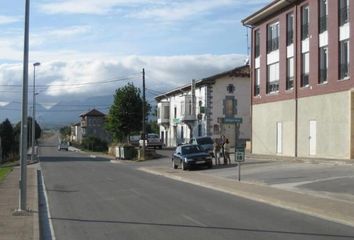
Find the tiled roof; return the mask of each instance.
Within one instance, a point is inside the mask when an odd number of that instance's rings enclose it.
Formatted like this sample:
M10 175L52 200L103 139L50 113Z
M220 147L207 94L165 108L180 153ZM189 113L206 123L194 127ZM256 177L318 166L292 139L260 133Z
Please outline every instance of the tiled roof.
M104 117L105 115L105 114L101 112L96 109L93 109L89 111L80 115L80 117L91 116L95 116L100 117L100 116Z

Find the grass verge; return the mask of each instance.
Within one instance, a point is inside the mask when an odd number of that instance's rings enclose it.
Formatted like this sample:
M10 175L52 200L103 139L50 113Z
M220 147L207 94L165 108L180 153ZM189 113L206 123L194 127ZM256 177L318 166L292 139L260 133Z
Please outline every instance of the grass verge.
M13 167L0 167L0 183L5 179L8 174L12 171Z

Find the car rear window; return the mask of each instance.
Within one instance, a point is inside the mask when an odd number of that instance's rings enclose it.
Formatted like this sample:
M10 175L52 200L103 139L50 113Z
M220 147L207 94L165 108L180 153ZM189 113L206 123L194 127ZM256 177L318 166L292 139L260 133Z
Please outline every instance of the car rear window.
M197 140L198 144L202 145L205 144L213 144L213 140L209 137L205 137L203 138L198 138Z
M198 146L194 145L189 145L191 146L186 146L182 147L182 153L183 155L188 154L198 153L202 151L201 150Z

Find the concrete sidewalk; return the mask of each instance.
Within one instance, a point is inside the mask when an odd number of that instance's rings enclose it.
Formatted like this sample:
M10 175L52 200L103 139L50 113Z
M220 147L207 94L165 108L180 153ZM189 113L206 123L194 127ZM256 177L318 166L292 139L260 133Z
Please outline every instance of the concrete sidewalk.
M302 213L321 218L327 220L336 222L354 227L354 203L305 194L305 193L294 192L258 184L239 182L234 180L194 171L182 171L179 169L175 170L164 166L155 166L151 167L148 166L144 167L140 167L139 170L154 174L163 176L188 183L197 185L235 195L245 198Z
M27 172L27 208L31 210L22 216L13 216L14 210L18 208L19 200L19 182L20 168L16 166L13 170L0 185L0 240L35 240L39 239L39 226L38 209L37 164L28 165Z

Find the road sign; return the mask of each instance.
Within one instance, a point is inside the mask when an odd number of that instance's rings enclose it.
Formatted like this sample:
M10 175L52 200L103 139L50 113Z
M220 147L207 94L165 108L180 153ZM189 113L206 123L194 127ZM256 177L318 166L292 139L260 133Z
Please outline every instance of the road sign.
M223 123L242 123L242 118L240 117L236 117L234 118L225 118L223 119Z

